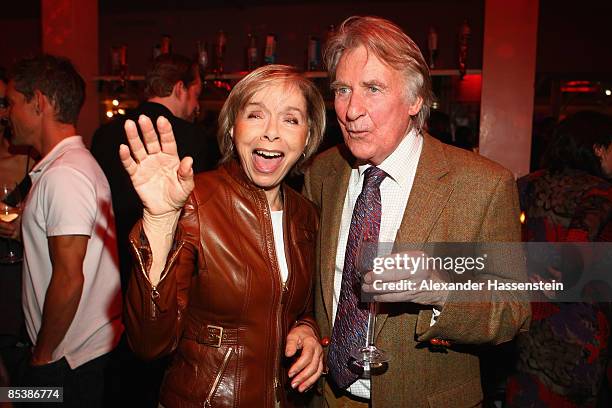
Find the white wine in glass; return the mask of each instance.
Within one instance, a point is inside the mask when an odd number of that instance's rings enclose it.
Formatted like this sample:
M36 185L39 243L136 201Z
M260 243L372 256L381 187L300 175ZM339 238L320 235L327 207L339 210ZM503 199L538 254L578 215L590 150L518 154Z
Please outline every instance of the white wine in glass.
M9 223L13 221L19 217L19 209L14 207L9 206L5 204L2 204L2 212L0 212L0 220Z
M374 339L377 310L377 303L373 300L369 302L368 321L367 331L364 346L351 351L351 355L355 361L353 363L364 369L362 377L367 378L371 375L370 370L381 367L385 363L389 362L389 357L385 351L377 347L374 343ZM380 255L379 243L376 241L362 241L357 249L355 265L362 277L368 272L372 271L374 258Z
M9 223L16 221L20 214L20 208L17 206L12 206L6 203L6 199L10 196L14 201L19 202L21 201L21 197L19 197L19 191L16 184L6 184L0 184L0 220L4 222ZM0 263L15 263L21 261L22 259L18 252L18 248L14 248L14 243L12 239L6 239L7 250L5 255L0 258Z

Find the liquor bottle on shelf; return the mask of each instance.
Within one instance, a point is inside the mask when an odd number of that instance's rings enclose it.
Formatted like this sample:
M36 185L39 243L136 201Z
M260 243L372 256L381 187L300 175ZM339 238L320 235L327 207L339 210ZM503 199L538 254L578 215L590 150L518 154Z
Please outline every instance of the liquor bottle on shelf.
M308 42L307 71L318 71L321 65L320 62L321 48L320 39L315 36L310 36Z
M245 67L247 71L251 71L258 67L258 55L257 40L256 36L249 32L247 39L246 58L246 62Z
M471 36L471 29L468 23L467 19L465 19L460 27L458 40L459 46L459 56L458 61L460 76L461 80L465 76L467 68L466 66L467 62L467 58L469 41Z
M430 69L435 69L435 62L437 58L438 52L438 36L437 32L433 26L429 28L428 38L429 60L429 65Z
M209 61L206 42L205 41L203 45L202 42L198 40L197 42L196 59L197 62L201 73L204 74L208 65Z
M124 83L128 78L128 73L127 52L127 45L123 44L120 48L120 71L119 76L120 74L121 79Z
M268 34L266 37L264 57L264 64L272 64L276 63L276 54L277 40L275 34Z
M161 54L171 54L172 52L172 40L170 35L166 34L162 36L160 46L160 50Z
M112 46L111 49L110 67L111 75L119 75L120 71L120 46Z
M120 86L125 87L128 76L127 51L127 45L124 44L119 46L111 46L111 75L119 76L120 80Z
M217 75L221 75L224 70L224 59L227 41L227 37L223 30L219 30L216 37L215 45L214 49L215 59L215 66L214 70Z

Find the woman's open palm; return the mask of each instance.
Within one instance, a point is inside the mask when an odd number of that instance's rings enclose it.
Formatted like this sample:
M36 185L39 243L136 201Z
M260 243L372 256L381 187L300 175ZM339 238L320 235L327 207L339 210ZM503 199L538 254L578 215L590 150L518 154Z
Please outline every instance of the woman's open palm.
M172 128L167 119L161 116L157 119L157 128L159 132L159 139L151 120L142 114L137 121L144 137L141 142L134 120L127 120L125 126L129 147L122 144L119 151L120 158L131 179L132 183L146 210L153 215L160 215L181 209L194 187L192 164L193 160L189 156L180 161Z

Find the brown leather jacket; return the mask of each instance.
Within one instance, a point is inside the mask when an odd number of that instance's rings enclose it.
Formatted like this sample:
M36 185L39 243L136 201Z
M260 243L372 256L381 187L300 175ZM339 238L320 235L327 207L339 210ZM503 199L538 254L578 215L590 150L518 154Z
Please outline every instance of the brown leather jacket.
M238 164L231 162L214 171L198 174L195 180L196 187L184 207L167 263L158 285L153 288L146 276L152 262L150 249L140 221L129 236L138 265L131 276L126 298L125 319L129 344L141 358L151 359L174 352L173 360L167 371L161 390L160 402L167 407L273 407L278 400L282 406L300 405L300 396L290 388L286 371L294 359L284 359L284 346L287 333L295 324L307 324L318 331L313 315L312 296L315 241L318 219L313 204L287 186L282 186L284 197L284 241L289 273L288 281L283 286L276 257L270 212L265 193L249 181Z

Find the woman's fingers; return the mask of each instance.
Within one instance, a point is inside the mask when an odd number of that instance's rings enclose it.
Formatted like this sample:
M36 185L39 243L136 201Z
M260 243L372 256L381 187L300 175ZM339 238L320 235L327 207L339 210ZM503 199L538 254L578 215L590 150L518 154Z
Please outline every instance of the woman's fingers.
M177 147L171 124L165 117L161 116L157 118L157 128L159 132L159 139L161 143L161 149L164 153L172 155L178 155Z
M161 150L157 134L150 119L144 115L140 115L138 121L141 130L143 135L143 138L146 149L149 154L159 153Z
M130 154L130 151L127 145L121 144L120 146L119 153L120 159L129 176L133 176L137 170L137 165Z
M143 137L140 138L135 123L131 120L127 120L124 126L127 136L129 145L132 153L137 162L144 160L148 155L163 152L170 155L178 155L177 148L171 124L165 117L161 116L157 118L157 131L148 117L144 115L140 115L138 121ZM159 138L157 132L159 131Z
M322 349L319 347L310 347L305 345L302 354L309 349L310 353L307 353L305 362L306 364L295 378L291 381L292 387L298 389L301 393L311 386L322 371Z
M181 160L177 173L177 177L183 191L186 195L190 194L194 187L194 173L192 167L193 161L191 157L187 156Z
M314 374L304 381L303 381L298 390L301 392L303 392L307 391L314 385L321 375L323 371L323 365L322 358L318 363L316 372Z
M137 131L136 124L131 120L126 120L124 127L127 137L131 152L134 158L139 162L143 160L148 156L141 141Z
M193 171L192 167L193 163L193 159L189 156L185 156L180 162L178 170L178 175L180 180L182 181L186 181L191 178L193 178Z

